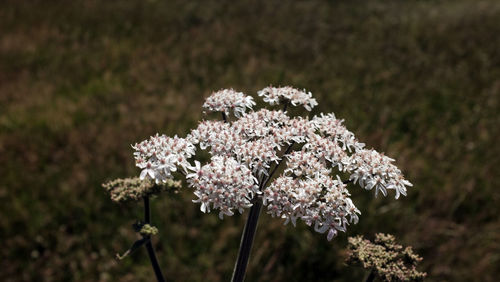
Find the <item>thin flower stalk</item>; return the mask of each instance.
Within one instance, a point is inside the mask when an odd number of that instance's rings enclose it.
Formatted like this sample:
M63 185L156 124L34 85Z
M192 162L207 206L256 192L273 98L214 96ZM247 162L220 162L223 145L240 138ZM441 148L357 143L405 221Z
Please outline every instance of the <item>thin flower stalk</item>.
M153 268L158 282L164 282L165 280L157 259L154 249L152 245L151 240L148 240L145 244L148 254L151 263ZM151 216L150 207L149 196L145 196L144 199L144 218L145 224L150 224L151 222ZM151 235L146 235L149 236Z

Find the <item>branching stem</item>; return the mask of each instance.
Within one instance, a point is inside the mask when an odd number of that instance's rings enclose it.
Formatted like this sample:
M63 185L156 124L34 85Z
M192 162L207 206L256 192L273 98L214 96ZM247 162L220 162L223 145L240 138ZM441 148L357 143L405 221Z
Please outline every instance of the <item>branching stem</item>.
M251 250L255 235L258 221L262 207L262 202L257 199L253 204L250 210L248 218L244 228L241 241L237 259L233 273L231 281L234 282L242 282L244 279L250 255ZM259 190L263 190L272 177L282 162L284 155L288 154L291 150L294 143L292 142L282 156L278 163L269 174L269 177L263 178L259 184ZM255 195L254 198L258 197L258 195Z
M278 163L273 169L270 173L268 177L265 180L263 184L260 188L261 188L261 190L265 188L267 184L269 182L276 171L278 167L279 167L283 160L285 155L289 153L291 153L290 152L292 148L295 143L292 141L288 148L286 150L281 157Z

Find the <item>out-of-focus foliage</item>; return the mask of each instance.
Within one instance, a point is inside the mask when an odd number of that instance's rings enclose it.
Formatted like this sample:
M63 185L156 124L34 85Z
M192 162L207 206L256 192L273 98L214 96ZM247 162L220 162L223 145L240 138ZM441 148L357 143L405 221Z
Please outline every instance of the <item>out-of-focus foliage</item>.
M183 136L201 117L203 98L211 91L229 87L251 94L268 85L292 85L310 90L321 104L312 112L335 112L360 139L393 157L414 186L408 196L397 201L380 197L376 200L360 188L352 188L354 202L363 213L359 224L349 229L348 236L381 232L394 234L424 258L420 268L428 274L428 280L494 281L500 274L499 168L500 86L500 1L298 1L288 5L280 1L44 1L0 1L0 235L2 239L0 281L149 281L154 277L144 250L118 263L113 255L124 250L138 237L129 225L143 215L138 204L115 205L100 184L109 179L137 175L130 145L158 132ZM153 239L166 277L180 281L229 281L246 214L219 221L216 214L203 215L193 203L190 188L176 194L162 195L152 201L152 221L161 234ZM343 265L346 234L330 242L301 225L293 229L263 214L259 227L247 275L247 281L350 281L362 279L364 272Z

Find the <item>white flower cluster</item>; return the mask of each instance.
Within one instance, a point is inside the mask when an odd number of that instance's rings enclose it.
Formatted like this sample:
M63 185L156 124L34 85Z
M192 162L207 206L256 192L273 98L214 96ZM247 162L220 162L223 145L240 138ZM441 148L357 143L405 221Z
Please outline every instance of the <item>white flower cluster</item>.
M213 155L227 155L234 150L233 149L236 144L243 144L243 141L236 132L230 130L230 125L222 121L212 121L202 121L195 130L194 128L186 139L190 140L194 144L199 144L201 149L204 150L210 147L210 153Z
M302 151L296 151L287 155L287 167L282 176L273 181L269 187L264 192L264 204L268 204L268 213L275 217L280 217L286 219L285 224L291 221L294 226L298 217L310 226L314 224L314 228L317 232L324 233L328 231L327 239L330 240L337 234L337 231L345 231L349 221L357 224L359 211L354 205L349 197L349 194L345 184L340 179L338 175L336 181L330 177L331 169L326 167L326 162L316 158L312 152Z
M178 167L182 167L186 172L189 165L188 159L192 157L195 153L195 146L190 142L182 138L176 136L173 138L163 135L158 135L158 134L148 139L132 146L135 150L134 155L136 162L136 166L142 169L140 176L141 180L148 178L155 180L156 183L163 182L172 177L171 173L176 171Z
M320 162L311 152L300 151L296 151L286 155L287 161L287 167L284 171L284 175L291 175L297 178L317 179L322 180L322 178L327 176L330 174L331 170L326 167L324 163Z
M351 156L351 163L348 168L352 173L349 179L354 180L354 183L359 182L360 186L368 190L375 188L375 192L377 196L379 190L386 197L388 188L396 191L395 198L398 199L402 193L402 195L406 196L406 186L413 186L409 181L404 178L400 170L394 165L391 163L395 160L388 157L374 150L361 150Z
M212 209L219 210L219 216L233 215L235 210L242 212L260 198L271 216L284 218L286 223L291 222L294 226L299 218L318 232L326 233L329 241L340 231L346 231L346 224L358 222L359 211L352 202L345 183L352 182L368 190L375 188L375 193L387 194L387 190L395 190L396 198L406 194L406 186L413 186L402 175L400 170L392 164L392 159L372 150L367 150L334 114L315 116L311 119L302 117L290 118L284 111L263 109L246 113L246 109L255 105L252 98L234 90L221 90L208 97L203 107L211 111L221 111L227 114L232 110L238 119L231 121L203 121L184 139L176 137L155 136L134 146L137 166L142 169L141 178L147 177L160 181L167 179L179 167L185 168L187 181L195 189L196 203L201 203L201 210L208 213ZM281 102L304 106L308 111L318 104L311 94L289 87L276 88L268 87L258 92L259 96L264 96L264 101L273 105ZM210 152L211 161L203 166L197 161L192 167L187 160L195 154L195 145ZM274 179L271 174L283 162L285 166L281 175ZM349 175L349 181L342 181L340 175Z
M289 122L290 118L282 111L271 111L266 109L262 109L255 112L251 112L245 115L232 123L232 130L241 134L243 138L247 139L260 138L269 135L271 131L282 127Z
M263 100L271 105L279 104L279 103L284 100L286 104L288 102L295 106L300 105L304 106L306 110L311 111L318 103L312 96L311 92L302 91L288 86L285 87L267 87L263 89L258 92L258 96L264 96Z
M345 171L346 167L349 165L351 160L346 152L339 146L338 142L336 142L330 138L324 138L317 134L314 134L309 137L309 142L304 145L304 149L311 152L316 158L322 161L328 161L332 167L338 167L338 171Z
M271 184L264 192L263 202L267 207L267 212L274 217L280 217L286 219L285 224L291 222L295 227L298 217L310 226L314 226L315 231L322 233L328 232L327 239L330 240L340 231L345 232L348 222L358 223L359 210L354 206L344 183L338 178L334 181L330 176L324 175L321 177L310 179L300 179L289 176L282 176L274 180Z
M224 89L214 93L206 99L203 108L211 112L223 112L229 116L230 110L234 111L234 116L238 117L242 116L245 112L247 107L250 109L256 104L251 96L247 96L241 92L237 92L232 89Z
M210 212L210 208L219 209L219 217L222 219L224 215L232 216L234 214L233 209L237 209L242 214L244 209L252 205L251 201L255 194L259 193L257 180L249 169L244 165L230 157L214 156L208 164L202 166L196 161L195 167L190 168L194 172L186 176L190 185L197 190L193 193L199 198L192 201L196 203L201 203L201 212Z
M343 151L347 149L351 153L353 148L355 152L356 151L361 150L365 144L358 142L353 133L348 130L343 124L343 120L336 119L334 114L332 113L325 115L322 112L321 115L313 117L312 123L314 123L321 133L332 138L334 142L341 143Z
M266 175L271 163L276 162L280 159L277 155L276 147L279 146L269 138L263 138L252 141L243 142L243 144L235 147L234 152L235 156L240 162L245 164L259 177Z
M286 126L281 129L281 133L284 139L287 143L291 143L292 141L296 143L303 143L307 142L312 135L315 134L316 129L316 125L308 119L301 117L297 117L290 120L286 125Z

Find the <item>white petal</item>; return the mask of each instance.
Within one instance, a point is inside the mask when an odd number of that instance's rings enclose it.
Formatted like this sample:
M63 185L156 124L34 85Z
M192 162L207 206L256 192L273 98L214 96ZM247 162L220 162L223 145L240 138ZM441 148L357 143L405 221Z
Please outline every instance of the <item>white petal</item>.
M146 169L145 169L141 171L140 176L140 180L144 180L147 174L148 173Z
M338 232L334 229L330 229L327 236L327 240L330 241L334 238L337 233Z

